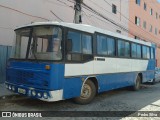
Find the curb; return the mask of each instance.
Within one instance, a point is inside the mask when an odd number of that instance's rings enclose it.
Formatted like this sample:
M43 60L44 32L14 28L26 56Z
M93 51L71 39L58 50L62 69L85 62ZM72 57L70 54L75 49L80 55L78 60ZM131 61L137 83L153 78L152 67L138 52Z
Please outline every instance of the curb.
M10 101L15 100L24 99L26 97L16 94L12 94L14 95L5 95L0 97L0 102L5 101Z

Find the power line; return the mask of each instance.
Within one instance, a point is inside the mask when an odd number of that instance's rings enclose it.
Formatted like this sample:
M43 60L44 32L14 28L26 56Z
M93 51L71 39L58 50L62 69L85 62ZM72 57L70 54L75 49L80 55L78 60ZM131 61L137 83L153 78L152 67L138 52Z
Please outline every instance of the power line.
M138 28L145 32L150 34L152 36L158 39L158 38L154 36L148 32L139 27L136 26L134 22L133 22L128 18L119 11L117 10L123 17L133 24ZM112 7L112 5L111 5L105 0L104 1Z
M63 22L64 22L61 18L56 15L51 9L50 12L60 20Z
M0 7L14 11L25 15L28 16L41 19L48 21L50 20L42 17L32 15L21 11L13 8L2 5L0 5Z

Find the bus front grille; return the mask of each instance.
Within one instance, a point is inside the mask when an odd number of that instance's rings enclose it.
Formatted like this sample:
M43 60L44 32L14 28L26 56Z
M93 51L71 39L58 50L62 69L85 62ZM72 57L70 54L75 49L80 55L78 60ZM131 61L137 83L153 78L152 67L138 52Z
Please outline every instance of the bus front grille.
M48 87L49 85L48 81L49 79L49 74L42 71L35 71L33 72L25 70L24 70L8 69L7 72L7 81L10 82L18 84L22 84L31 86L40 87Z

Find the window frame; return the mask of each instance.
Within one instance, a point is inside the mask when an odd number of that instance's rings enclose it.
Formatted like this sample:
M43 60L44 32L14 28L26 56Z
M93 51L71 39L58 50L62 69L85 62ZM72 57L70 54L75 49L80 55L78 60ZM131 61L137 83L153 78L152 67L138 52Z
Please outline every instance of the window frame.
M112 13L117 14L117 6L114 4L112 4Z
M129 58L130 60L131 56L131 42L120 38L118 38L117 41L117 49L116 47L117 51L117 57L122 58ZM120 41L124 42L124 49L125 49L124 56L119 56L118 52L119 53L118 49L119 51L118 45L118 41ZM125 43L128 42L129 43L129 47L130 51L129 52L129 56L127 56L125 55L126 53L126 47L125 46L127 45Z
M136 0L136 4L140 6L141 2L141 0Z
M95 46L96 50L95 48L95 53L97 56L104 57L116 57L116 41L117 41L115 37L107 35L102 33L96 32L95 35ZM108 55L108 46L107 49L107 55L102 54L98 54L97 47L97 37L98 35L107 37L108 39L108 37L114 39L114 41L115 51L113 52L115 52L114 55Z
M94 57L94 34L87 32L79 30L78 30L71 28L66 27L66 31L65 35L66 33L65 37L66 35L65 46L66 44L65 49L65 56L64 54L65 58L64 56L66 62L71 63L83 63L93 60L94 59L93 55ZM81 50L82 50L81 53L69 52L67 51L67 47L68 33L70 32L79 32L81 35L82 36L82 34L88 35L91 36L91 43L92 53L90 54L84 54L82 48L84 47L81 45ZM72 55L79 55L81 59L82 60L72 60ZM70 54L71 56L71 60L68 60L67 55ZM91 57L88 59L82 59L86 56L87 57ZM81 36L81 43L82 45L82 38Z
M145 1L144 3L144 7L143 7L146 12L147 10L147 5Z
M141 21L139 17L135 16L135 23L137 26L141 26Z
M151 46L142 45L142 59L147 60L151 59L151 51L150 53L151 49L150 51L151 47ZM147 48L149 48L149 58L147 58L147 54L146 53L146 58L144 58L143 51L143 47L146 47L146 51L147 53Z
M137 43L133 42L131 44L131 58L136 59L142 59L142 48L142 44ZM132 44L135 44L136 46L136 57L133 57L132 50ZM141 57L137 57L137 52L138 54L137 50L137 46L139 45L140 46L141 56Z

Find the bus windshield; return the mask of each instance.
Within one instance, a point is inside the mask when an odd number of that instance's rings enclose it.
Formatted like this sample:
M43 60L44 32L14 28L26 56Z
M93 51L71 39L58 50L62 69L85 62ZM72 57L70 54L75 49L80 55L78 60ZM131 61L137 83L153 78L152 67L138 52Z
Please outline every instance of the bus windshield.
M36 27L24 28L16 30L16 37L15 52L13 58L20 59L28 59L45 60L61 60L62 58L62 49L61 45L62 37L62 31L59 27L49 26L38 26Z

